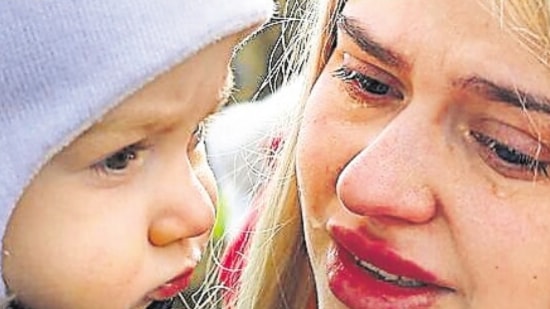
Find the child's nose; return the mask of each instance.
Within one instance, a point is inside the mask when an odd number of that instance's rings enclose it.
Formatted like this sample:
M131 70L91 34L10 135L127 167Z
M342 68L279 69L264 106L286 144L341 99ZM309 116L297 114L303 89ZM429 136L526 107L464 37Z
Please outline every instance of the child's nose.
M165 182L159 190L157 202L160 204L152 206L157 210L154 218L149 226L148 235L150 243L156 246L165 246L186 239L201 236L207 234L213 227L215 215L214 206L214 201L204 185L195 174L190 166L184 170L179 169L179 175L172 177L161 177ZM168 174L173 174L178 173L178 170L173 170Z
M427 171L428 165L437 163L432 160L433 145L430 140L434 135L429 126L423 125L399 115L375 138L352 159L342 171L337 182L337 194L344 207L353 213L363 216L386 218L417 224L427 222L436 215L437 202Z

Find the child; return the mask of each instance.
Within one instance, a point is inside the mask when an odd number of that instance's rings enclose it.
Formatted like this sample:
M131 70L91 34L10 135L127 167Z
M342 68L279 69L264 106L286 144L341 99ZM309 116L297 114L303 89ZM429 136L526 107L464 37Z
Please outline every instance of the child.
M199 260L213 223L216 192L214 180L206 161L202 139L204 119L218 108L223 99L220 94L227 77L227 67L234 45L269 16L272 4L270 0L240 0L238 6L226 0L90 1L8 1L0 3L0 40L3 44L0 59L0 171L0 224L3 237L2 256L3 293L12 299L10 306L23 308L135 308L156 307L186 287L193 269Z

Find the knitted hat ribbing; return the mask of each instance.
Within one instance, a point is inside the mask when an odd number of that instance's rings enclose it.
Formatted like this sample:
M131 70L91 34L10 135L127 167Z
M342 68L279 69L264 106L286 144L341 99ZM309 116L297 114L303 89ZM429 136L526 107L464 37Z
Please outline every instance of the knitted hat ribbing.
M227 0L134 0L130 1L72 0L65 1L51 0L4 0L0 4L0 131L0 236L4 235L6 226L13 209L25 188L44 164L55 154L117 104L162 73L179 63L210 43L266 20L271 12L273 0L239 0L238 4ZM0 293L4 294L5 287L0 279Z

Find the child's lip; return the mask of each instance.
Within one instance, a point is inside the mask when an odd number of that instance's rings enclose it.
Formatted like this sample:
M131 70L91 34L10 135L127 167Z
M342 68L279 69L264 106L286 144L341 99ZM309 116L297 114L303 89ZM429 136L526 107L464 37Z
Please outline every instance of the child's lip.
M159 301L165 300L173 297L188 287L193 273L194 268L190 268L183 271L178 275L173 278L160 286L153 291L148 294L148 298L152 300Z

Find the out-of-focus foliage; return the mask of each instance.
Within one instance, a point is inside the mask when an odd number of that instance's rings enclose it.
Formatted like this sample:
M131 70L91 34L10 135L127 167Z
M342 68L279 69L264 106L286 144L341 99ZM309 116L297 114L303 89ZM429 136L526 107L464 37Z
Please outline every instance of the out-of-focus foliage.
M288 75L284 67L280 62L285 57L289 57L288 53L293 49L288 47L294 42L290 36L288 29L297 26L296 20L302 17L303 9L303 1L297 0L274 0L277 4L277 11L275 15L254 38L249 41L236 54L233 65L235 76L236 87L232 101L237 102L249 101L255 99L260 99L273 92L278 88ZM282 33L288 33L283 36Z
M266 25L267 28L261 32L252 40L247 43L236 55L234 64L235 84L235 90L233 100L236 102L248 101L254 96L262 83L268 72L268 62L272 52L274 45L280 34L280 26L276 25ZM262 96L266 96L265 92Z

